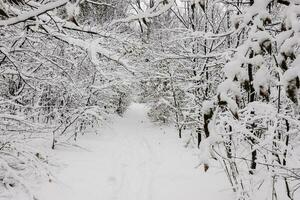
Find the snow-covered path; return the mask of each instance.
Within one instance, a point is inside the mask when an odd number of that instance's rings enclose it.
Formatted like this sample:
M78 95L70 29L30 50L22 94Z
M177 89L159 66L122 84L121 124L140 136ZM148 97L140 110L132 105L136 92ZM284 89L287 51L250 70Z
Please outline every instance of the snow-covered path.
M228 184L225 177L221 172L216 174L216 169L212 169L208 173L204 173L202 169L195 169L197 162L197 157L193 154L192 150L186 149L177 137L176 132L170 128L161 128L150 123L146 116L145 106L138 104L133 104L122 119L118 119L110 128L106 128L101 135L95 136L85 136L79 139L79 144L89 150L88 151L77 149L74 153L74 149L58 151L56 156L64 162L65 166L59 173L56 181L41 186L38 192L37 197L41 200L200 200L229 200L231 193L228 189Z

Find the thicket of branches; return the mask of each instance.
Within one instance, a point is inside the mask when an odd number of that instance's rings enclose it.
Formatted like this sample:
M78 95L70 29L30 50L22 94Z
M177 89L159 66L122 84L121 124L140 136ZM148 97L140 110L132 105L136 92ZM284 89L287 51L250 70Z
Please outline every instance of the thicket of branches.
M24 178L29 175L50 176L47 169L48 159L36 148L32 148L32 143L41 138L49 142L50 149L77 139L77 135L95 130L113 114L122 115L136 90L140 101L148 103L150 107L149 116L153 121L175 124L180 138L189 136L195 147L199 149L199 155L205 171L209 169L212 160L218 160L228 176L229 182L238 199L255 199L264 194L266 199L294 199L294 193L300 185L299 140L300 118L299 114L300 62L299 52L300 28L300 2L296 0L148 0L129 0L125 1L111 0L100 1L90 0L81 1L55 0L44 1L0 0L0 165L1 190L6 192L21 188L27 193L30 198L34 198Z
M0 190L1 196L7 197L19 193L15 191L25 191L29 198L34 198L27 183L30 176L34 179L36 175L51 178L47 167L48 163L47 156L36 144L46 140L49 148L55 149L59 145L65 145L77 139L78 134L83 134L91 130L97 133L97 128L107 120L114 113L121 115L129 104L130 100L131 83L125 80L133 73L128 67L129 65L126 60L127 54L131 47L130 43L120 38L127 37L127 33L122 33L111 31L107 33L100 28L105 22L110 23L114 17L121 17L126 8L122 7L122 2L114 1L109 1L105 3L83 2L70 2L65 0L53 1L0 1L0 6L0 93L0 179L1 183ZM122 10L116 7L121 6Z
M154 120L164 122L173 121L177 127L180 138L184 128L192 131L192 139L197 138L195 145L199 147L200 161L205 171L209 169L212 160L218 160L224 168L233 191L237 194L237 199L294 199L294 194L299 186L299 161L298 157L299 149L299 72L299 45L300 3L296 1L274 1L270 0L244 1L207 1L186 1L180 4L176 4L160 17L151 19L153 36L148 40L150 51L152 56L148 78L141 83L144 89L142 94L152 105L149 115Z

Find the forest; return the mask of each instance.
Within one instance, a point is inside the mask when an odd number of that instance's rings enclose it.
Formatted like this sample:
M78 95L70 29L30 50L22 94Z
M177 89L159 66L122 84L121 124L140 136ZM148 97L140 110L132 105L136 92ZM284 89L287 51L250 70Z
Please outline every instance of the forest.
M0 200L44 200L48 198L39 197L37 185L56 184L58 171L64 160L71 159L65 152L73 151L74 160L80 158L81 141L93 140L88 144L103 147L102 151L109 155L106 162L113 162L103 172L116 164L115 175L108 178L108 183L118 185L113 187L112 196L77 198L92 200L180 200L184 199L223 200L222 196L202 198L193 193L187 198L167 196L162 199L152 195L164 185L162 181L154 180L160 173L153 174L158 171L160 162L169 162L172 173L178 173L180 166L171 166L172 160L180 150L188 153L176 158L188 170L193 171L190 176L196 180L183 186L189 188L191 184L201 194L202 186L196 181L201 181L197 174L208 174L203 185L214 185L219 179L209 178L211 174L223 174L223 189L230 193L228 200L300 200L300 4L300 0L0 0ZM117 133L104 134L104 128L121 126ZM60 200L49 195L55 191L45 189L49 199ZM134 109L146 111L145 115L132 113ZM162 129L174 141L170 140L160 133ZM197 160L189 165L186 156ZM168 152L163 158L159 150ZM111 137L111 142L105 142L106 137ZM70 196L61 199L68 200L74 199ZM88 173L88 168L78 173ZM85 186L97 184L87 182ZM152 184L152 190L145 189ZM55 156L61 155L60 162ZM112 125L119 120L120 125ZM92 167L93 158L88 166ZM154 160L159 157L161 161Z

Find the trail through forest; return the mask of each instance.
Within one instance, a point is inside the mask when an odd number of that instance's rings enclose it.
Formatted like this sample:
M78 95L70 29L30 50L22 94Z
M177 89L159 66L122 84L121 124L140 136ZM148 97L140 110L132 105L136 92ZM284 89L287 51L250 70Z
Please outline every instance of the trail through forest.
M79 140L79 145L87 150L79 149L75 152L74 149L60 149L56 156L61 159L64 165L58 174L55 180L42 186L38 190L37 198L43 200L118 200L194 200L198 199L207 200L221 200L232 199L231 192L228 186L227 180L221 169L212 167L207 173L204 173L202 168L195 168L197 165L196 149L184 148L184 143L178 139L176 134L175 129L167 127L159 127L153 124L147 119L145 106L141 104L133 104L129 108L124 117L117 120L111 126L104 129L101 134L96 136L86 135Z

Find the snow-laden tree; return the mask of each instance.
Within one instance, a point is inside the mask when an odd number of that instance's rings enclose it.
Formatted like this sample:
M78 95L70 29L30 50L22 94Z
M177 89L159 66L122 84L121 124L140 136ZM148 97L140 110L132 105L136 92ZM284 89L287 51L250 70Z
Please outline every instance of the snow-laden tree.
M139 45L146 47L142 54L145 58L144 69L143 73L146 78L142 78L144 94L152 97L151 102L152 109L150 115L165 122L166 116L174 122L179 132L186 127L193 128L192 135L196 133L200 144L202 132L202 116L201 111L202 105L202 101L211 97L215 92L216 82L221 82L220 67L225 61L228 53L224 50L228 45L231 33L228 27L228 12L224 11L224 4L217 1L147 1L137 1L137 5L133 5L134 12L127 18L115 21L114 23L128 23L130 27L139 27L132 30L140 33L143 42ZM167 112L163 111L159 113L162 108L170 110Z
M299 119L299 43L300 23L299 19L300 5L298 1L286 1L256 0L245 6L241 6L237 15L231 17L238 40L234 49L230 49L231 55L223 69L226 79L218 86L217 95L210 101L206 102L203 109L205 134L206 138L200 145L200 155L206 171L210 165L210 157L220 160L228 176L230 182L239 199L256 199L262 196L266 199L293 199L293 195L299 185L299 138L298 134L300 126Z
M212 158L220 161L236 194L238 199L256 199L258 195L264 194L266 199L293 199L293 194L299 185L299 112L299 68L300 64L299 49L299 29L300 4L299 0L132 0L125 1L111 0L100 1L90 0L83 1L55 0L42 1L0 0L0 165L1 191L13 191L21 187L31 199L35 198L27 186L25 177L40 175L52 181L47 169L48 157L37 147L32 149L28 142L36 138L44 138L54 150L58 145L65 145L77 139L79 135L95 130L113 114L122 115L132 98L131 93L139 93L140 99L150 105L149 117L156 121L174 123L181 138L183 130L188 129L199 140L194 144L199 146L200 157L205 170L209 170Z
M96 2L92 1L70 1L66 0L48 1L6 1L0 0L0 80L1 84L0 103L0 181L0 193L7 197L22 191L27 193L30 200L35 198L26 183L29 178L35 179L35 175L52 178L47 168L48 158L42 147L32 148L33 143L42 143L35 141L45 140L50 148L54 148L58 145L65 145L78 138L78 134L83 134L88 131L94 131L115 112L122 115L130 101L131 86L130 77L134 72L127 59L130 55L132 46L127 40L127 32L121 33L110 29L108 33L103 31L107 26L115 17L121 17L126 10L125 2L111 1ZM93 9L96 13L86 11L90 5L97 4L98 9ZM90 23L92 17L98 25L106 26L103 28ZM101 9L102 15L96 15Z

